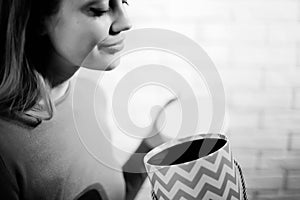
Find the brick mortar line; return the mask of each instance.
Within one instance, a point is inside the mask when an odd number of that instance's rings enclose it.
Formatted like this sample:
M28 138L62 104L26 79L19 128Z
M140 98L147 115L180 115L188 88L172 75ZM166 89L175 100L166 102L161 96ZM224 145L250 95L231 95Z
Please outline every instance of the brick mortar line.
M258 129L263 130L265 129L264 120L265 122L265 114L264 110L260 110L258 114Z
M264 66L261 70L261 89L264 91L266 91L267 87L267 79L266 81L267 78L267 74L266 76L267 70Z
M284 170L283 173L282 189L284 191L286 191L288 188L288 177L289 173L287 169L282 169Z
M299 40L296 44L296 55L299 55L300 53L300 42ZM296 56L296 68L300 68L300 57L298 56ZM299 6L300 8L300 5ZM299 20L300 22L300 19Z
M293 133L289 132L291 133L288 133L287 144L287 150L288 152L292 151L292 143Z
M292 89L292 94L291 105L291 109L294 110L296 109L296 89L294 86Z
M296 21L300 22L300 4L299 0L297 1L298 7L298 20Z

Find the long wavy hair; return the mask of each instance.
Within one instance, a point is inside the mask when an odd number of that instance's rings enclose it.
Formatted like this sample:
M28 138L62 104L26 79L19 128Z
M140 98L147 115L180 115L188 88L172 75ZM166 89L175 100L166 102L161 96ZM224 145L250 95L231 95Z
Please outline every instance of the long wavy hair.
M54 109L53 104L50 98L50 84L46 72L45 66L49 52L46 52L50 45L49 38L43 33L45 30L45 20L52 15L58 12L60 0L0 0L0 116L9 119L22 119L29 116L36 120L33 124L37 125L43 120L47 120L52 118ZM46 111L47 115L38 115L40 110ZM37 103L44 102L42 106ZM31 110L38 111L29 113Z

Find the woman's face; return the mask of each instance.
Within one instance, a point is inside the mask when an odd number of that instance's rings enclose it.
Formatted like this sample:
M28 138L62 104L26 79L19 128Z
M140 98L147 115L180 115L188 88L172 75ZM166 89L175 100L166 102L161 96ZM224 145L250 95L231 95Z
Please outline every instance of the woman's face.
M130 29L131 26L129 22L125 11L127 2L123 0L61 0L60 8L58 13L51 17L46 22L46 31L52 43L57 54L68 61L70 63L77 66L81 66L92 69L103 70L111 70L118 64L118 60L112 63L111 62L116 58L116 54L123 48L124 35L123 31Z

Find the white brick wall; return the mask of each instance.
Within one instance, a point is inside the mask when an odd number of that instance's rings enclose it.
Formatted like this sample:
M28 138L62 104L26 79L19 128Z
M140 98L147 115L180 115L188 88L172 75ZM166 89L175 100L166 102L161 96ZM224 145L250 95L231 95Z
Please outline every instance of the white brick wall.
M223 22L226 21L231 21L233 17L232 12L230 8L230 2L229 4L223 1L217 0L210 1L204 0L189 0L189 2L183 3L182 1L176 0L169 0L168 8L166 12L170 18L184 20L188 20L213 21L217 21L222 20Z
M294 108L296 109L300 109L300 87L298 90L298 88L294 90Z
M245 90L232 92L228 99L229 99L230 105L240 108L257 109L263 109L267 110L274 109L287 109L291 107L292 99L292 94L291 89L285 89L263 90L255 91L251 90L243 89Z
M175 30L190 37L201 45L212 59L218 68L226 92L229 120L229 137L236 157L245 169L249 188L249 196L256 200L267 199L300 199L300 165L298 164L300 156L300 46L300 0L190 0L186 1L172 0L140 0L131 2L130 14L135 27L160 27Z
M274 47L262 45L252 46L244 46L239 44L231 49L233 50L232 60L236 67L240 67L249 68L253 67L266 68L283 68L283 69L295 67L297 62L296 55L296 46L288 47Z
M263 118L263 127L268 128L276 128L294 129L300 129L300 122L299 124L300 118L300 110L274 110L270 111L265 111Z
M287 88L300 87L300 68L296 68L292 69L267 69L265 72L265 86L268 87L285 87Z
M242 128L240 127L249 128L257 128L261 125L260 124L261 113L259 112L248 111L240 110L237 111L232 109L229 109L228 114L229 126L232 128Z
M299 135L294 134L291 141L291 150L298 151L300 151L300 135L298 134Z
M268 38L267 39L268 43L275 45L290 46L295 45L300 39L300 29L299 22L297 21L286 21L288 22L283 22L269 23L266 25L268 34Z
M245 131L241 129L241 130L236 132L230 133L230 138L229 136L230 142L231 142L233 147L243 149L243 148L247 149L268 150L277 150L277 151L281 150L283 151L287 149L287 145L288 135L286 134L281 134L281 132L270 130L263 131L254 129L251 131Z
M267 31L267 27L264 25L251 22L248 22L241 24L235 22L231 22L219 23L213 22L215 23L198 23L202 25L196 28L199 34L198 37L205 41L210 41L219 44L225 43L230 44L244 44L253 45L253 43L258 44L264 44L266 41L268 32Z
M290 172L288 175L288 179L287 186L289 189L293 189L298 190L300 189L300 179L299 172Z
M241 1L235 0L231 8L234 12L235 20L242 22L243 21L260 21L262 22L295 21L299 18L299 2L296 0L263 0Z
M247 89L254 90L259 90L263 85L263 74L260 69L253 69L247 68L249 69L233 68L227 68L223 69L218 70L222 79L223 82L226 83L224 86L227 90L228 91L247 91Z

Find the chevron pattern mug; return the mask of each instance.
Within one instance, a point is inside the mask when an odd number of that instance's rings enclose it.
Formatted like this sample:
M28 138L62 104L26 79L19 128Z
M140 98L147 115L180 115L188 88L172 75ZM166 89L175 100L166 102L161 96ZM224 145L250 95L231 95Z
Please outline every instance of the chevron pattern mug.
M219 134L201 134L194 136L170 141L159 146L150 151L144 158L144 162L150 182L152 186L152 198L159 200L239 200L243 199L244 180L241 180L241 169L234 159L226 136Z

